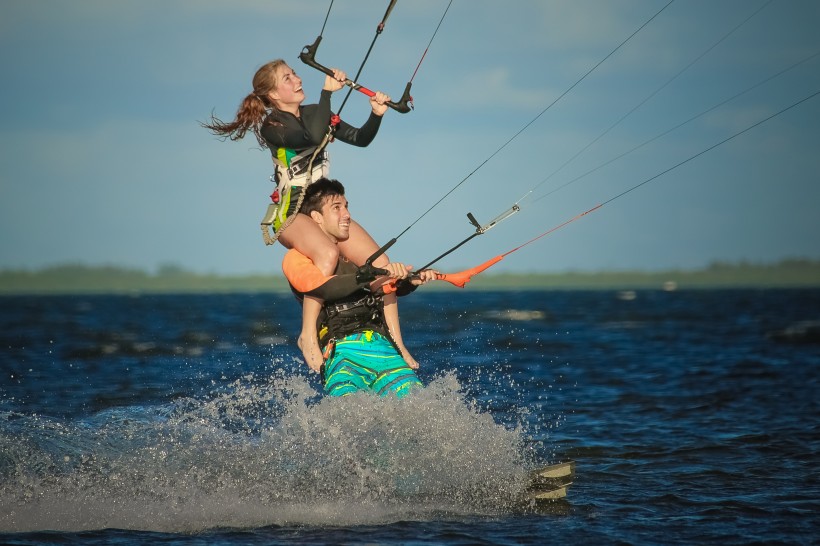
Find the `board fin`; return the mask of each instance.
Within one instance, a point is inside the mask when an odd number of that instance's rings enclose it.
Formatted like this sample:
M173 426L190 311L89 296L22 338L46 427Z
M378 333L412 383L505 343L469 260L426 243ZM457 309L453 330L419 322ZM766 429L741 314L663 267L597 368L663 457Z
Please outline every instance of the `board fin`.
M553 489L541 491L528 491L527 496L528 499L537 501L554 500L565 498L567 495L567 486L561 486Z
M560 499L566 497L567 493L567 489L573 482L575 474L575 461L571 461L547 466L530 472L530 482L526 491L526 497L531 500L539 501Z

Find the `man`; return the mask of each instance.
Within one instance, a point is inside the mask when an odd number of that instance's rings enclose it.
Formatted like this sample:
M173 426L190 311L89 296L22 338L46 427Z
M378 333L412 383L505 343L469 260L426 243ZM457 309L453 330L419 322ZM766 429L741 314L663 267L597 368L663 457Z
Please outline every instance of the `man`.
M308 257L293 249L286 253L282 266L285 275L298 299L313 298L322 300L322 309L315 325L312 317L305 317L299 346L309 367L321 374L325 393L339 397L361 390L374 392L382 396L393 393L400 397L421 384L413 369L418 366L412 358L405 360L397 346L383 317L383 295L395 291L400 294L412 291L416 286L437 278L433 270L422 271L410 279L411 267L398 263L389 263L382 271L366 266L360 268L341 257L333 277L324 276ZM300 213L310 216L334 244L348 238L351 220L342 184L323 177L307 187Z

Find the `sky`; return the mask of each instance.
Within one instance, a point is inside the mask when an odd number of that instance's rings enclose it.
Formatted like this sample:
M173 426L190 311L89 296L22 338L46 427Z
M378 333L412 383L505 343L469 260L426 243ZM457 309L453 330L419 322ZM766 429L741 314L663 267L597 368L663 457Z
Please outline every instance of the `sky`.
M797 104L820 90L820 4L814 0L659 0L510 0L454 0L413 80L414 111L404 114L388 110L375 142L363 149L336 142L330 146L332 176L345 184L352 214L381 244L399 235L389 257L420 267L473 233L467 212L484 225L518 203L521 210L436 264L444 272L474 266L559 226L563 227L507 256L493 271L530 272L696 269L718 262L770 263L789 258L820 259L820 95ZM302 76L308 102L317 101L324 75L298 61L300 50L319 36L330 2L266 0L3 0L0 11L0 269L39 269L59 264L112 265L154 271L171 265L197 272L235 275L280 273L283 246L264 246L259 225L272 193L270 155L250 137L238 142L222 141L199 126L212 115L231 120L259 65L282 57ZM418 64L448 4L447 0L398 0L358 82L398 98ZM389 2L385 0L334 0L316 60L355 75ZM341 116L358 127L370 111L365 95L353 93ZM331 102L337 111L346 91L338 91ZM563 225L601 203L605 206Z

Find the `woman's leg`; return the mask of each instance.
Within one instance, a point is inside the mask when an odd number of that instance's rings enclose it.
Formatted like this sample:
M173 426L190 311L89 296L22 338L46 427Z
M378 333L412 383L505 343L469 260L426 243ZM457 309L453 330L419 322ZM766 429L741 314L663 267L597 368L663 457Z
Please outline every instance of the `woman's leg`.
M288 249L294 248L305 256L309 257L322 273L328 276L333 275L337 266L339 255L339 249L310 217L303 214L296 214L291 223L284 232L279 235L278 241Z
M420 366L404 344L402 338L399 320L397 297L395 292L384 296L384 318L389 331L399 350L404 360L410 368L416 369Z
M373 238L356 221L351 221L349 238L345 241L339 243L342 254L355 264L360 266L380 248ZM407 365L414 369L418 368L418 364L412 356L403 342L399 320L397 298L395 292L384 296L384 318L389 331ZM380 267L390 262L387 254L383 254L373 262L373 266Z
M325 276L332 276L337 266L339 255L339 248L327 236L314 221L305 215L297 214L293 221L279 237L279 241L287 248L293 248L311 259ZM302 352L308 366L317 373L322 363L321 354L316 327L317 320L322 306L322 300L306 296L303 300L303 307L302 328L297 343Z
M302 352L304 358L310 369L318 373L321 371L321 367L323 363L323 358L316 330L317 319L322 306L322 300L308 296L304 296L303 304L302 331L296 343Z

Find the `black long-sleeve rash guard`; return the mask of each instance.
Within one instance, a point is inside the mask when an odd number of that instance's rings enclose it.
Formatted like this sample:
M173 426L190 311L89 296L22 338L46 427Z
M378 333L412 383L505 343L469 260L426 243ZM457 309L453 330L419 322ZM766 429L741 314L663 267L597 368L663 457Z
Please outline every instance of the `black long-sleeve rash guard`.
M261 133L267 142L274 156L282 160L284 155L278 149L291 150L288 159L301 151L320 145L328 127L332 114L330 107L331 91L322 90L319 103L300 106L300 118L288 112L272 112L264 122ZM379 129L382 117L372 113L361 128L354 127L343 121L339 122L334 135L340 141L364 148L373 141Z
M325 276L308 257L291 248L285 255L282 264L283 271L292 288L297 294L314 296L329 302L339 301L364 288L366 284L359 283L356 279L356 265L341 259L333 276Z

